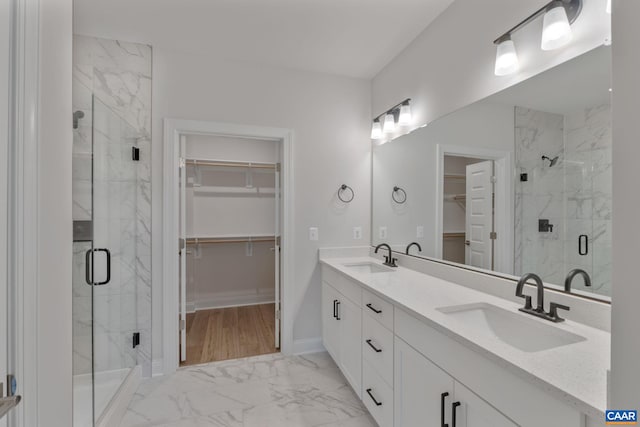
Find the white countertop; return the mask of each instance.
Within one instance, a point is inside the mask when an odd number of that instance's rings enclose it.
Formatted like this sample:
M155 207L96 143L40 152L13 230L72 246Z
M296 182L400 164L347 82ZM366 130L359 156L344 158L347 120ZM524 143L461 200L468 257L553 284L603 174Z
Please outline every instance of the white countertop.
M321 262L350 278L399 307L421 319L427 324L535 385L542 388L581 412L596 418L604 416L607 399L607 371L610 366L610 333L568 320L557 324L522 313L521 315L582 336L587 340L576 343L535 352L522 351L488 334L478 333L478 325L462 322L437 310L442 307L473 303L487 303L516 312L521 305L441 279L405 268L399 267L388 273L357 273L344 265L364 262L381 263L378 259L367 257L343 257L339 258L320 258Z

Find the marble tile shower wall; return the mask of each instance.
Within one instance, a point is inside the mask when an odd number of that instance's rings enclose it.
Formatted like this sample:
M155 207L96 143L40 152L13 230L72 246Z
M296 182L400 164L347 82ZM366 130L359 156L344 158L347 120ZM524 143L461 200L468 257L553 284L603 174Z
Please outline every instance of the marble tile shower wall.
M528 272L536 272L548 283L562 284L566 273L574 268L582 268L591 275L593 282L591 291L604 295L611 295L611 204L612 190L610 105L602 105L566 115L555 114L519 107L515 107L515 151L517 172L528 174L527 181L518 180L516 185L515 270L518 275ZM578 237L585 233L589 240L589 253L581 256L578 251ZM538 219L548 219L553 226L553 232L538 232ZM558 161L552 168L549 161L542 161L543 155L553 158L558 156ZM575 280L574 288L585 289L581 280Z
M516 166L518 174L527 173L527 181L518 180L516 186L515 245L516 249L515 262L515 271L517 275L529 272L536 272L548 283L561 283L564 276L564 265L560 261L564 255L564 231L566 227L564 214L563 171L560 166L551 167L540 159L544 155L551 157L564 156L564 121L562 115L515 107ZM538 219L548 219L553 226L553 231L549 233L538 233Z
M94 152L96 160L105 159L102 177L96 174L101 164L94 165L94 210L100 222L96 224L96 245L101 237L115 250L111 286L95 287L96 309L94 313L97 334L95 348L111 349L96 354L96 369L101 370L133 366L136 362L141 365L145 374L150 376L151 364L151 142L151 68L152 53L151 46L82 36L74 36L74 110L95 94L95 117ZM74 176L74 219L91 218L91 174ZM74 133L74 169L86 169L82 162L76 162L83 152L91 154L91 117L86 115ZM74 331L90 330L90 300L86 297L91 288L74 284L74 298L86 298L86 303L74 302ZM74 345L74 367L78 374L90 367L90 351ZM74 277L84 278L84 247L77 242L74 246L75 271ZM135 351L131 347L131 334L134 330L141 332L141 344ZM131 162L131 146L140 147L140 162ZM87 162L90 172L91 160L89 156ZM96 200L102 200L105 205L96 204ZM84 92L89 95L75 96Z

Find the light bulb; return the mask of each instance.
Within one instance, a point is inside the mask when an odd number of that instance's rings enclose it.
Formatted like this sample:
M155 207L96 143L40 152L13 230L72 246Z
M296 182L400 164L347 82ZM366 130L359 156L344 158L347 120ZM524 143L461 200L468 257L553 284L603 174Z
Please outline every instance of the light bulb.
M402 104L400 108L400 110L398 122L399 125L407 125L411 124L412 119L411 108L409 102L407 101L407 102Z
M611 14L612 8L612 0L608 0L607 3L606 8L606 12L609 14Z
M383 133L387 134L395 131L395 121L393 113L390 113L390 112L385 115L383 129Z
M379 119L376 118L373 122L371 133L371 139L380 139L382 136L382 130L381 125Z
M518 58L514 43L509 37L499 43L497 46L496 60L495 65L495 76L502 76L510 74L516 71L519 66Z
M567 44L572 39L572 33L570 24L564 7L560 1L552 6L553 7L545 12L543 20L543 28L541 45L541 49L547 51L557 49Z

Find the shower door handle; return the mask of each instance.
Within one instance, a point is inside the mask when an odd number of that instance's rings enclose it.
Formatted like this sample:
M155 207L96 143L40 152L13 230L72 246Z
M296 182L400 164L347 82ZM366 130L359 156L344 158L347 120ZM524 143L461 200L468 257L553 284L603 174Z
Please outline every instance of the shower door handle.
M586 234L583 234L579 236L578 243L579 255L584 256L588 254L589 250L589 246L588 237Z
M90 285L98 285L96 286L104 285L109 283L111 278L111 254L109 250L105 248L99 248L95 249L90 249L86 251L85 258L85 281ZM104 252L106 255L106 279L101 282L94 282L93 273L93 252Z

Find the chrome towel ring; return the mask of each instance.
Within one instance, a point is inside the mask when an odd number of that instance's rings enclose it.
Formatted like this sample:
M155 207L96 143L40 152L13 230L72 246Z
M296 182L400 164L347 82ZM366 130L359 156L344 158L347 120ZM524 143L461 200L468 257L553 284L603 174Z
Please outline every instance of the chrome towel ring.
M392 194L392 197L393 201L399 204L403 204L405 203L407 199L407 195L405 190L398 186L394 186ZM399 195L399 197L396 196Z
M342 202L346 203L349 203L354 199L355 195L353 189L349 186L345 184L342 184L339 189L337 195L338 193L338 197ZM350 197L345 197L345 192L348 194L350 191Z

